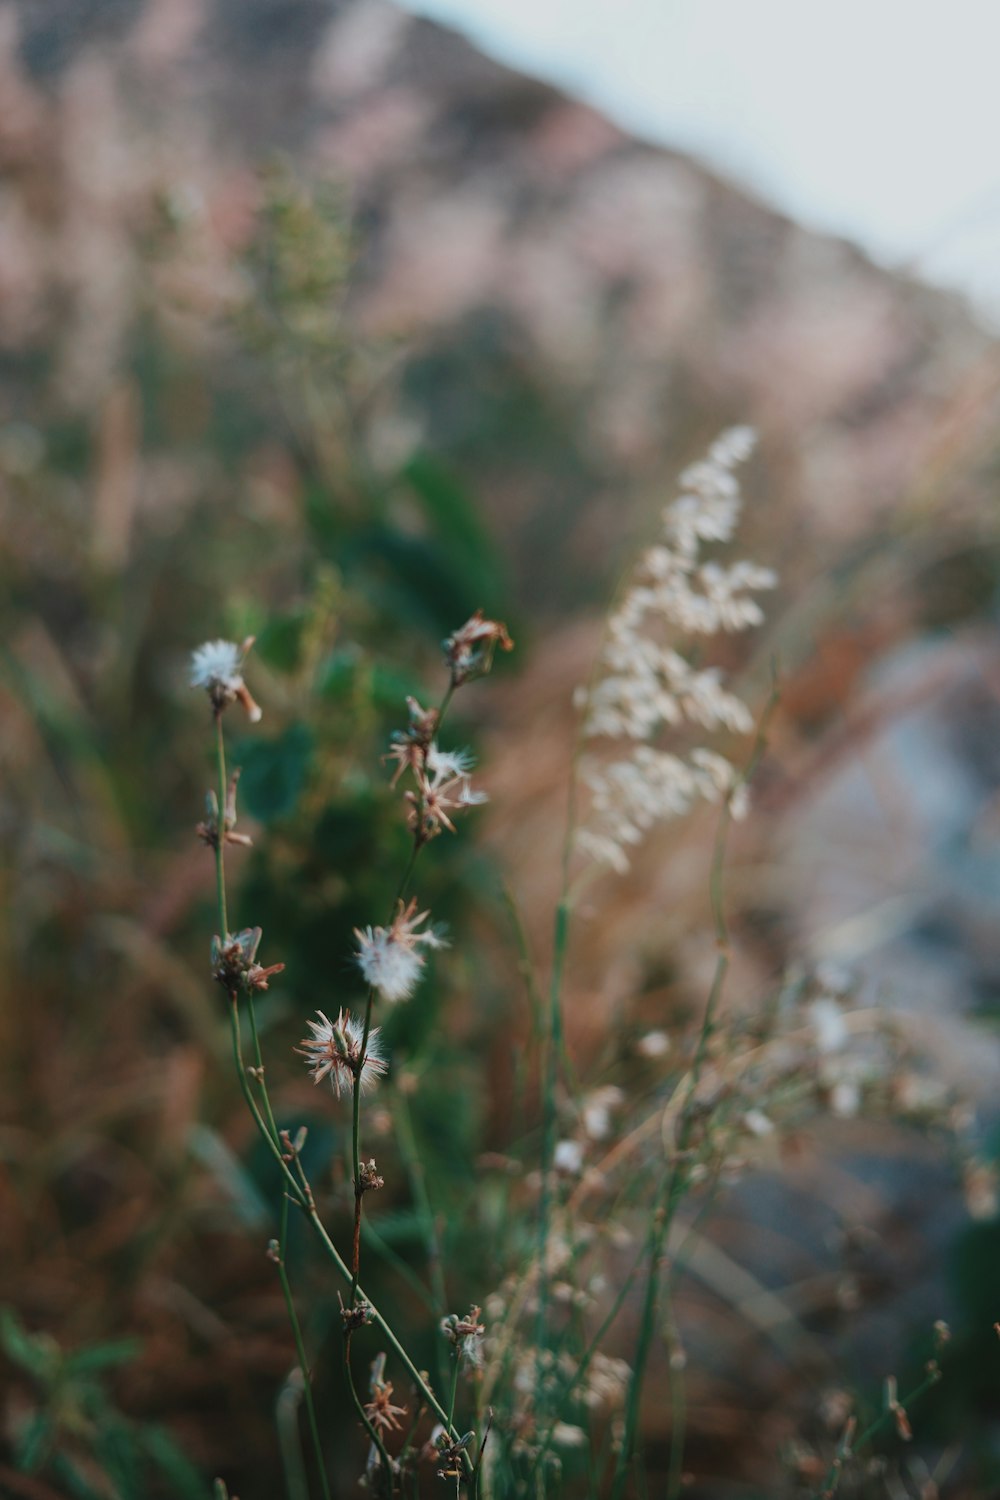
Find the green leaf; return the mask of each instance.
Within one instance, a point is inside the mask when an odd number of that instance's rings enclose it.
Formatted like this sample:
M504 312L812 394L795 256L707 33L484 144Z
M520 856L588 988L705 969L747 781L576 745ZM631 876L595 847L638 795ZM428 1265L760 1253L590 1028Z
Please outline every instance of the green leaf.
M497 550L487 530L482 524L477 500L439 459L425 452L411 457L401 474L419 500L440 546L463 572L479 606L489 611L499 605L502 590Z
M319 693L334 700L349 698L353 694L358 674L362 664L362 653L354 644L336 648L321 666L316 686Z
M61 1365L62 1357L61 1351L52 1336L43 1333L32 1334L27 1331L10 1308L5 1307L0 1310L0 1345L9 1359L44 1385L50 1384Z
M152 1464L163 1474L175 1495L181 1500L204 1500L204 1488L201 1476L169 1433L159 1426L145 1425L139 1431L139 1439L143 1450Z
M131 1426L121 1418L114 1418L105 1413L104 1419L97 1427L94 1444L94 1452L122 1500L142 1494L144 1489L142 1481L142 1458Z
M293 673L300 667L303 640L307 619L306 613L301 612L273 618L265 625L256 638L254 653L270 667L282 672Z
M107 1487L103 1484L101 1491L96 1490L74 1462L66 1454L57 1454L53 1457L51 1467L53 1472L60 1480L65 1487L67 1494L73 1496L77 1500L107 1500ZM123 1495L122 1500L127 1500ZM126 1498L131 1500L131 1495Z
M293 724L280 738L269 741L248 741L241 746L239 758L242 768L240 796L245 812L263 822L268 822L290 815L295 809L310 767L313 753L313 737L304 724Z
M16 1467L24 1472L33 1472L41 1466L55 1433L55 1421L48 1412L37 1412L29 1420L17 1436L14 1453Z
M126 1339L81 1350L69 1356L65 1362L65 1371L71 1375L81 1375L127 1363L136 1358L141 1350L141 1342L136 1339Z

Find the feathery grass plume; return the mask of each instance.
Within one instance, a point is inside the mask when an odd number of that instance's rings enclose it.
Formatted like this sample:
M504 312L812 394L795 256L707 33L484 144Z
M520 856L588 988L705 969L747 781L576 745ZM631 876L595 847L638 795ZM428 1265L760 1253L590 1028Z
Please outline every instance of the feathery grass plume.
M702 545L732 540L743 503L734 469L750 455L756 438L750 428L736 427L717 438L706 458L683 472L681 496L664 510L661 538L641 556L623 600L610 616L594 684L577 696L586 713L582 733L587 739L628 745L623 755L585 758L580 772L591 793L591 818L577 833L577 846L593 859L623 874L629 867L627 849L638 844L655 823L685 814L700 799L716 803L736 789L735 769L723 755L702 746L682 756L650 744L665 726L695 725L707 731L751 732L753 720L745 703L724 686L719 668L695 668L676 646L686 638L736 632L761 623L764 615L752 592L776 586L774 571L741 559L727 566L701 559ZM746 811L745 789L739 787L733 799L734 816Z

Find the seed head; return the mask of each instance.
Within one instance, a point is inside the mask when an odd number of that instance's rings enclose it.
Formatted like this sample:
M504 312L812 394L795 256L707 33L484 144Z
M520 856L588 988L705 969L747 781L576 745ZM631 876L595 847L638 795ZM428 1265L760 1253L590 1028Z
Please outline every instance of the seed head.
M473 1368L478 1368L482 1363L482 1346L486 1328L480 1323L481 1309L478 1305L473 1305L467 1315L463 1317L453 1314L443 1319L440 1326L442 1331L452 1344L461 1360Z
M346 1010L340 1009L336 1021L332 1021L321 1011L317 1012L321 1020L307 1022L313 1034L311 1038L304 1039L298 1050L306 1058L315 1084L329 1077L334 1092L339 1099L342 1089L353 1090L359 1076L362 1093L375 1084L387 1072L388 1064L382 1052L378 1027L370 1028L366 1050L362 1056L364 1026Z
M395 919L389 927L371 927L355 930L358 946L357 961L366 980L388 1002L409 998L420 977L425 959L420 947L439 948L447 946L443 937L433 927L421 932L417 930L430 914L427 910L417 915L415 898L405 908L401 900Z
M477 610L469 620L443 642L445 658L451 670L452 687L456 688L473 678L485 675L490 671L497 646L506 651L513 650L513 644L503 623L485 619L482 610Z
M372 1382L372 1398L365 1406L365 1412L373 1427L381 1434L400 1429L399 1417L404 1416L408 1409L404 1406L397 1406L392 1403L393 1385L391 1381Z
M254 637L247 637L241 645L221 639L204 643L191 654L190 679L192 686L205 688L217 716L229 704L239 699L251 722L259 722L263 713L250 694L243 679L243 668L246 657L254 641Z

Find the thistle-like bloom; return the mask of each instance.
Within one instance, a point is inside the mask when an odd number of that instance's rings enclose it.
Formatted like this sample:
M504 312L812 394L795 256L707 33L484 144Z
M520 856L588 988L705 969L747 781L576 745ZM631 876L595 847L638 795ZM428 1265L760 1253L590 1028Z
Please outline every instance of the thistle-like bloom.
M387 1072L388 1064L382 1052L378 1026L370 1029L366 1051L362 1059L364 1026L346 1010L340 1009L336 1021L332 1021L321 1011L317 1011L321 1021L308 1021L313 1037L304 1039L298 1051L306 1057L315 1084L329 1077L334 1093L340 1098L342 1090L353 1091L359 1076L362 1093L375 1084Z
M692 725L710 731L750 732L753 718L744 702L725 687L718 668L695 668L673 644L674 638L740 631L760 623L764 615L752 593L775 586L775 574L746 560L725 566L701 559L702 544L731 541L743 504L734 468L751 453L755 436L748 428L734 428L716 441L705 460L690 467L681 477L683 494L664 511L662 539L642 555L633 582L609 620L596 683L581 699L586 707L585 736L604 741L630 742L618 756L585 760L581 773L592 794L592 816L578 834L578 848L621 873L628 869L628 849L638 844L654 823L684 814L699 800L717 802L728 798L734 817L745 811L746 793L728 759L702 746L683 756L649 745L662 728Z
M414 769L417 790L406 792L406 800L411 804L408 823L418 842L422 843L435 836L444 828L456 832L451 814L489 801L487 794L472 787L469 775L475 763L469 750L442 752L433 741L424 754L422 764Z
M386 1000L392 1002L410 997L419 979L426 960L420 948L443 948L448 944L436 929L417 930L429 915L428 910L416 915L417 902L414 898L406 907L400 900L398 913L389 927L370 927L354 930L359 946L357 961L366 980Z
M432 743L439 716L437 708L424 709L414 697L408 697L406 701L411 721L406 730L395 732L392 736L392 747L383 759L396 761L396 768L390 786L395 787L403 773L409 768L416 775L423 769L428 750Z
M373 1427L381 1434L400 1429L401 1425L398 1419L406 1414L408 1408L395 1405L390 1401L394 1390L392 1382L380 1381L372 1385L372 1398L364 1407L365 1412Z
M192 686L205 688L217 715L232 701L240 700L251 722L259 722L263 713L250 694L243 679L243 668L246 657L255 638L249 637L240 645L221 639L205 643L192 653L190 668L190 679Z
M270 978L284 970L284 962L266 966L258 964L256 956L262 936L261 927L245 929L222 940L218 935L213 936L211 947L212 976L235 997L237 989L241 986L251 991L268 990Z
M513 650L513 644L503 623L485 619L482 610L477 610L471 618L443 642L445 658L451 670L452 687L456 688L473 678L485 675L490 671L497 646L506 651Z

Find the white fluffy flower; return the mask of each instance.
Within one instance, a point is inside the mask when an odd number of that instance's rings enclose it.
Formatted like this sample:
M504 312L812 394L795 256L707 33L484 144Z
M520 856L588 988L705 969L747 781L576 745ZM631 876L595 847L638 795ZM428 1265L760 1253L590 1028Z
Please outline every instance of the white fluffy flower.
M263 712L250 695L243 677L243 665L254 640L251 636L240 645L230 641L220 639L204 643L192 653L189 672L192 686L205 688L217 713L238 698L252 722L259 722Z
M828 1054L841 1050L847 1043L849 1034L844 1012L834 998L822 997L812 1002L808 1008L809 1017L815 1036L817 1050L822 1054Z
M553 1155L553 1163L557 1171L561 1171L573 1176L577 1175L581 1172L583 1165L583 1148L580 1142L570 1139L565 1139L557 1142Z
M423 956L413 948L393 940L391 929L369 927L363 931L357 930L355 934L359 942L358 963L367 982L389 1002L408 998L413 992L424 964Z
M434 928L417 931L430 912L415 914L417 902L413 900L405 909L401 901L395 919L389 927L370 927L355 930L358 946L357 962L366 980L386 1001L393 1002L407 998L413 993L426 961L420 947L438 949L448 946L445 938Z
M209 688L218 685L235 690L242 681L242 671L243 653L238 645L229 641L220 639L202 644L192 654L190 673L192 686Z

